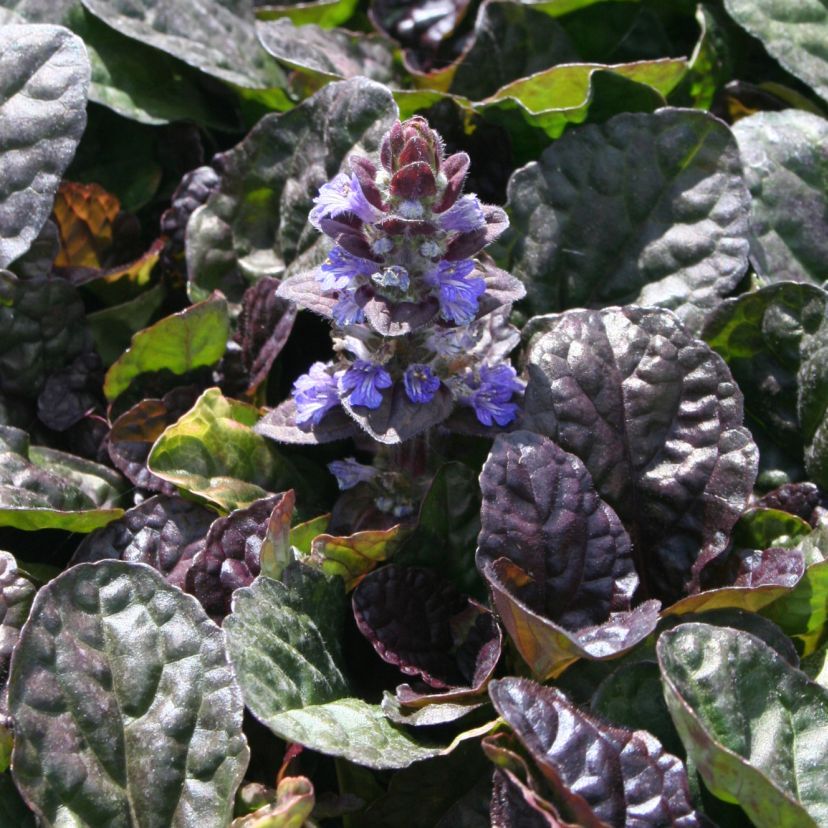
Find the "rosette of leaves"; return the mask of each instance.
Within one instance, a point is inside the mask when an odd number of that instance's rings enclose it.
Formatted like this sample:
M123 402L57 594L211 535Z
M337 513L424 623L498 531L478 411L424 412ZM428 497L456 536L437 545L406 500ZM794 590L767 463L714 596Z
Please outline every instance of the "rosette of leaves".
M281 282L276 294L331 320L336 363L317 363L294 385L293 398L262 421L259 432L285 442L322 442L350 435L345 413L378 442L397 444L447 419L457 403L471 407L482 426L505 426L515 418L517 408L512 398L523 390L515 372L491 341L486 347L484 317L524 296L522 284L480 252L506 229L509 221L502 209L482 204L474 194L462 194L470 159L465 152L445 156L442 139L421 116L395 123L383 138L378 161L352 155L344 169L321 188L309 217L311 224L335 242L324 261L314 269L296 274ZM506 334L495 339L508 341L508 323L501 322Z

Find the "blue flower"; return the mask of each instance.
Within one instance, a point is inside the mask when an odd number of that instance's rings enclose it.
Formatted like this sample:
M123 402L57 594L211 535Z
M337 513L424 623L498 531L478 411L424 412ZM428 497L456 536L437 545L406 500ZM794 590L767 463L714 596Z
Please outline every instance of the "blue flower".
M412 402L420 404L430 402L436 394L441 384L440 380L427 365L419 364L411 364L405 372L403 379L405 390L408 397Z
M468 259L457 261L441 261L433 271L428 274L427 281L438 290L438 298L443 318L461 325L469 324L477 314L479 297L485 292L486 286L482 278L470 276L475 267L475 261Z
M524 385L517 377L515 369L510 365L503 364L491 367L485 365L480 368L478 386L465 401L473 407L477 419L485 426L491 426L495 423L499 426L506 426L516 418L518 405L510 401L514 393L523 393Z
M360 276L369 276L377 270L378 266L375 262L355 256L336 245L330 252L327 259L316 273L316 278L323 290L328 291L340 290L351 286Z
M361 323L365 320L365 315L363 309L357 302L355 298L355 292L352 290L343 290L336 304L331 311L334 320L338 326L343 327L350 325Z
M358 405L373 409L378 408L382 402L381 389L389 388L393 383L388 372L381 366L365 360L357 359L350 368L346 370L339 380L339 388L340 392L349 394L349 402L353 405Z
M438 220L441 228L448 231L469 232L480 229L486 225L486 219L477 196L469 194L462 197L448 210L438 216Z
M317 426L327 412L340 403L337 391L337 377L329 373L326 365L321 362L315 362L311 367L308 373L301 376L294 383L292 393L296 407L296 424L302 426L308 424Z
M328 218L334 218L344 213L350 212L365 222L370 223L377 221L383 214L371 204L365 196L356 175L349 176L343 173L339 173L329 182L321 186L318 196L313 200L315 205L309 216L310 223L317 229L321 229L320 224L321 219Z
M339 461L334 461L328 464L328 468L332 474L336 477L338 488L343 491L354 487L361 482L367 482L373 479L378 473L374 467L365 465L358 462L352 457Z

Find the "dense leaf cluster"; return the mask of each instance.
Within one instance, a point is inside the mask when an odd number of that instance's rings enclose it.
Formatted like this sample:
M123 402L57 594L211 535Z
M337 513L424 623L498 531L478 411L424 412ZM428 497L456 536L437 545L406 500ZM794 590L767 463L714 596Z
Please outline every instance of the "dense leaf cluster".
M823 0L361 0L272 3L255 0L0 0L0 826L291 828L642 826L828 826L828 15Z

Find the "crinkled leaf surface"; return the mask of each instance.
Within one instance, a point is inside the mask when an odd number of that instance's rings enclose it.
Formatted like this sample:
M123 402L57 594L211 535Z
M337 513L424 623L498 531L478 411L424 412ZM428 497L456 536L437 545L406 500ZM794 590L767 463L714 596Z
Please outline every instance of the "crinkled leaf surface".
M395 665L405 674L420 677L429 686L437 689L466 688L473 692L480 691L493 672L500 655L501 639L499 628L490 612L457 591L453 584L430 570L417 567L404 567L390 564L366 576L354 590L352 601L357 626L383 660Z
M244 403L225 398L216 387L204 392L190 411L163 432L156 442L148 458L148 468L154 474L227 510L243 507L263 497L269 492L290 488L293 471L289 463L279 455L271 443L252 430L259 418L257 409Z
M257 22L257 35L265 49L274 57L291 68L323 78L336 80L361 76L383 83L392 81L393 56L394 44L383 37L339 29L325 29L312 24L297 25L288 18Z
M226 655L222 635L194 599L179 592L147 565L115 561L74 566L40 590L13 656L8 699L15 723L14 778L28 803L47 824L127 826L225 826L229 820L234 793L246 769L249 753L242 731L242 697Z
M751 259L758 273L772 282L789 280L811 282L820 285L828 279L828 160L824 148L828 140L828 121L811 113L790 109L779 112L761 112L739 120L732 128L743 160L745 179L751 193L752 228ZM828 15L824 29L828 33Z
M9 25L0 30L0 138L0 153L4 159L0 176L0 267L4 267L27 251L38 235L51 210L53 198L64 172L72 158L86 124L86 104L90 73L89 61L82 41L66 29L57 26Z
M398 115L389 91L379 84L361 79L330 84L288 113L266 115L238 146L219 157L223 177L218 191L191 216L187 232L187 259L191 298L205 298L211 290L219 286L230 299L238 302L247 283L263 276L279 276L302 253L317 257L317 265L327 252L327 243L306 221L320 186L335 176L349 153L367 154L378 150L381 137Z
M204 72L225 81L245 88L258 89L284 86L284 76L262 49L255 35L252 0L176 0L175 4L158 0L81 0L88 10L118 32L167 53Z
M732 17L749 32L760 40L769 53L786 69L807 84L824 99L828 101L828 48L825 37L828 26L828 11L823 0L797 0L796 4L781 0L725 0L725 7Z
M804 458L811 479L823 486L828 485L828 427L825 414L828 407L828 318L828 294L820 288L805 284L780 283L725 301L708 317L703 334L708 344L724 357L744 395L748 424L757 435L778 445L796 459Z
M704 624L686 624L661 634L657 645L666 701L683 741L706 785L716 796L741 805L755 825L779 828L826 824L828 809L824 795L828 762L828 743L824 737L828 724L828 692L789 665L771 649L751 635L725 627L715 627Z
M425 747L385 718L379 707L349 696L350 690L344 674L340 639L345 610L345 594L339 578L330 579L300 564L285 571L285 583L261 577L251 586L235 593L232 613L223 621L229 647L247 705L255 716L281 737L322 752L376 768L401 767L436 754L438 749Z
M108 449L111 461L132 483L141 488L173 495L176 489L172 484L152 474L146 466L146 460L154 443L167 427L173 424L192 407L198 395L197 390L191 387L182 387L169 393L162 399L145 398L116 419L109 434Z
M286 502L292 512L294 500L292 494L273 495L256 501L246 508L235 510L225 517L217 519L210 527L201 550L197 554L186 574L186 591L196 596L212 617L223 618L230 610L232 594L237 588L249 586L261 571L261 550L269 529L271 516L280 511Z
M77 290L65 280L47 277L23 280L6 271L0 271L0 388L4 393L36 398L49 376L83 351L88 342L84 321L84 307Z
M629 307L597 311L579 310L546 317L528 350L529 378L524 407L524 426L548 437L583 461L600 496L614 508L632 538L634 559L645 593L669 602L681 596L695 566L723 550L730 531L750 496L757 466L757 449L742 421L742 397L724 361L703 343L693 338L670 311Z
M19 637L20 630L27 618L36 589L31 581L19 574L15 557L7 552L0 552L0 696L4 696L12 650ZM0 703L0 711L5 709L5 702L3 699Z
M215 364L223 355L229 334L229 320L227 303L222 297L214 296L163 319L133 336L130 348L111 366L107 373L104 384L104 393L111 402L126 390L134 379L141 374L164 369L180 375L199 367Z
M665 751L656 738L644 731L611 727L581 711L558 690L525 679L508 678L491 682L489 692L495 707L527 750L552 789L581 825L658 825L695 826L701 823L691 804L685 768L679 760Z
M537 312L581 306L599 307L630 302L672 308L694 331L699 329L705 312L736 286L747 266L750 201L735 140L723 123L703 112L665 108L653 114L621 114L604 124L578 128L553 144L538 159L513 174L509 186L509 204L515 236L510 269L526 283L530 307Z
M193 558L203 545L203 541L216 517L215 513L198 504L175 497L156 495L127 511L117 520L87 536L76 549L71 563L94 562L110 558L137 563L145 563L160 572L168 583L183 589L186 572L192 564Z
M30 446L27 432L8 426L0 426L0 526L9 526L26 530L57 528L75 532L89 532L123 515L123 509L114 507L113 502L117 497L118 475L104 466L53 450Z
M629 609L638 580L633 564L630 539L614 510L598 496L584 463L548 439L524 430L497 437L481 474L482 505L481 527L476 558L479 569L503 556L526 572L526 586L517 593L521 600L541 614L567 628L576 629L605 621L610 613Z

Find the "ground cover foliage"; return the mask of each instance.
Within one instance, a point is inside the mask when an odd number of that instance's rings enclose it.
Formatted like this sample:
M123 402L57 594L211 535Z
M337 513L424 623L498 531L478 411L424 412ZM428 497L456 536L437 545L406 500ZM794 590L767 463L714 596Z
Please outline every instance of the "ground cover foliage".
M822 0L539 0L318 0L281 4L234 0L0 0L0 826L470 827L487 826L828 826L828 12Z

